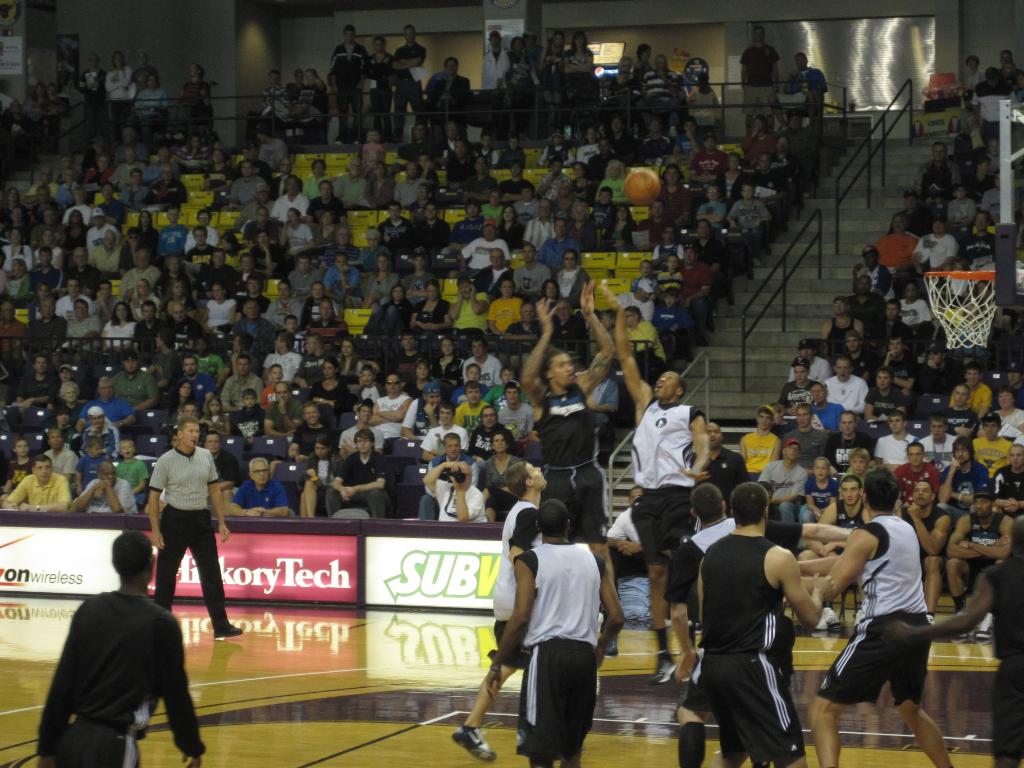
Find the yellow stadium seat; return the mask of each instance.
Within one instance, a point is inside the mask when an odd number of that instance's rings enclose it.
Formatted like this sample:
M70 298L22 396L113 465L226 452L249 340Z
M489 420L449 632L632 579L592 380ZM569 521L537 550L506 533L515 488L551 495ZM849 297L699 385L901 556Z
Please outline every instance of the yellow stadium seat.
M166 212L161 211L154 214L153 219L153 226L156 228L161 228L170 224Z
M530 168L523 171L523 178L536 186L540 184L547 172L545 169Z
M112 279L111 282L111 290L112 296L116 297L120 297L121 293L120 289L121 283L121 279Z
M741 145L734 143L724 143L718 145L719 150L726 154L734 153L739 154L743 154Z
M538 167L542 152L541 148L524 148L524 154L527 167Z
M382 211L372 210L353 210L347 212L347 218L350 228L361 227L366 228L376 226L380 219Z
M581 266L591 273L595 269L610 269L615 267L616 263L615 254L607 252L590 252L588 253L583 253L581 259Z
M443 218L449 225L453 225L464 220L466 216L466 212L464 208L447 208L444 212Z
M180 178L185 187L189 192L196 191L203 191L206 187L206 177L202 174L182 174Z
M616 268L634 269L639 270L641 262L650 258L650 254L645 252L630 252L626 253L616 253Z
M298 153L293 156L293 165L299 165L301 164L311 166L314 160L320 159L321 160L325 160L325 153Z
M495 180L499 182L506 181L511 179L511 171L507 169L496 169L491 171L492 176Z
M267 280L264 291L264 296L272 300L278 298L279 294L279 287L278 289L279 280L272 278Z
M126 214L126 218L125 222L128 227L135 227L139 225L140 212L135 211L130 211Z
M447 185L447 170L439 170L436 172L438 179L439 185L443 187Z
M595 268L585 268L585 270L591 279L599 282L612 276L611 270L601 267Z
M357 335L363 333L369 321L371 313L371 309L345 309L343 317L348 329L349 333Z
M649 206L630 206L630 211L634 221L641 221L647 219L649 216Z
M207 191L198 191L188 190L188 198L189 204L193 204L202 207L206 207L212 205L214 198L213 192Z
M393 165L399 162L400 159L397 151L386 151L384 156L384 160L385 164L389 165Z
M238 211L221 211L217 216L217 226L224 228L229 228L234 226L239 218L240 212Z
M401 183L406 181L407 175L405 170L394 175L394 179L396 183Z
M513 269L519 268L525 264L524 260L521 252L513 252L510 259L509 266Z
M442 282L442 296L446 301L450 301L457 297L458 293L458 280L454 278L445 278Z
M27 308L15 308L15 319L19 322L25 324L29 324L29 312Z
M625 280L632 284L632 281L640 277L640 271L637 269L620 269L616 268L614 272L614 277L618 279Z
M243 154L236 154L231 158L232 164L237 168L244 159L245 159Z
M368 246L367 234L368 228L361 227L359 228L354 228L350 229L353 245L359 248L364 248Z

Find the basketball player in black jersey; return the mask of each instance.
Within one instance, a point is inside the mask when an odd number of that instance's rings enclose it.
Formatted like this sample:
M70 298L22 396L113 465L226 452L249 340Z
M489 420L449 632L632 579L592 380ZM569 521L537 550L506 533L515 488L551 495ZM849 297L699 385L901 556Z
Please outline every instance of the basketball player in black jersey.
M782 638L784 596L805 628L815 628L821 616L821 592L828 583L821 577L813 577L811 595L805 590L794 554L764 538L770 498L766 490L757 483L744 483L737 487L730 498L736 529L711 546L703 558L697 586L703 627L702 643L703 654L691 677L707 697L719 727L722 756L721 766L738 768L748 757L757 764L774 763L778 768L806 766L802 729L778 659L780 653L791 654L793 637Z
M1012 555L1003 562L985 570L978 577L973 594L964 611L941 623L931 626L911 626L901 622L889 625L884 638L890 642L939 640L952 638L968 632L991 614L994 618L994 636L995 654L1001 661L993 690L992 707L992 748L996 768L1017 768L1024 757L1024 590L1020 589L1024 581L1024 517L1018 517L1011 523Z
M705 553L710 547L735 530L735 521L729 518L721 491L711 483L704 483L696 487L692 495L693 514L700 520L701 530L691 537L684 537L672 555L666 597L671 607L672 627L681 648L680 660L676 670L676 680L681 683L687 680L696 661L689 615L699 616L696 585ZM678 752L680 768L701 768L705 753L705 726L710 710L707 698L695 683L687 684L685 694L677 709L677 720L680 724ZM765 536L772 543L792 551L802 539L820 542L845 541L850 532L833 526L778 522L768 520L765 527ZM793 668L791 651L794 634L792 623L787 617L780 617L777 627L779 641L773 645L774 657L784 677L783 686L788 687Z
M706 471L710 450L705 417L699 410L683 403L685 385L676 371L667 371L659 376L653 388L643 379L627 334L624 313L613 292L603 282L602 290L616 312L615 349L626 387L634 404L636 429L633 440L633 479L645 490L634 506L633 521L639 535L648 574L651 620L658 647L658 660L651 682L655 684L667 682L671 678L673 665L667 642L667 605L663 597L666 589L669 558L683 535L694 532L694 519L690 513L690 495L696 483L709 477Z
M841 556L829 573L825 599L830 599L858 580L864 595L862 614L848 643L825 676L811 710L811 721L820 768L838 768L840 749L838 720L846 706L862 702L875 703L885 683L889 682L897 710L914 735L921 748L937 768L951 768L950 759L937 724L920 706L927 669L929 645L895 648L882 639L886 625L898 621L927 626L926 606L922 583L918 541L915 529L896 515L900 494L900 482L885 469L874 469L866 475L864 493L865 526L852 532Z
M573 540L587 543L593 552L608 562L605 529L607 520L604 476L597 464L596 425L586 400L597 385L606 377L613 358L613 341L594 313L594 284L592 280L584 286L581 296L581 311L599 347L588 369L580 374L576 373L572 357L567 353L550 345L553 330L552 309L544 300L538 301L536 309L542 335L523 366L522 386L534 408L535 428L539 435L547 484L542 498L560 499L569 508Z
M978 576L985 569L1010 555L1009 537L1012 519L994 510L993 495L987 488L974 491L972 511L958 520L949 538L947 549L948 559L946 565L949 590L958 611L964 607L967 593L971 590ZM984 621L979 631L982 640L990 629Z
M47 699L39 729L37 768L136 768L140 762L136 741L144 731L160 697L164 699L168 722L188 768L199 768L205 748L199 736L199 730L185 674L181 631L172 614L149 599L147 587L153 571L152 544L140 531L129 531L118 536L113 545L113 565L121 580L120 589L89 598L76 610Z

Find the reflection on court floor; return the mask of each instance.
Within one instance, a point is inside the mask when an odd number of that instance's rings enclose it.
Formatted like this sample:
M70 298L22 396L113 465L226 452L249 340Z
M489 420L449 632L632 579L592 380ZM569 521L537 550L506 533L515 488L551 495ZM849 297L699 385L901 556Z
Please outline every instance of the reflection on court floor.
M186 604L175 609L183 631L189 676L207 750L203 766L382 766L406 759L423 766L472 766L476 761L451 743L449 733L470 708L494 647L489 615L279 607L233 606L230 616L246 633L237 641L214 642L204 607ZM676 766L674 708L679 692L675 685L650 686L646 679L653 666L654 645L650 633L624 632L618 655L603 666L593 733L587 741L584 765L621 767L627 761L636 766ZM30 765L40 712L77 601L17 598L0 602L0 768ZM935 644L924 706L937 719L960 766L988 766L989 704L994 663L990 647L971 644ZM891 707L861 706L849 711L843 721L844 764L862 766L924 766L928 763ZM798 638L793 693L803 720L823 674L846 640L822 635ZM513 752L519 678L513 677L488 716L488 739L500 755L495 765L523 765ZM141 746L145 768L180 766L161 710Z

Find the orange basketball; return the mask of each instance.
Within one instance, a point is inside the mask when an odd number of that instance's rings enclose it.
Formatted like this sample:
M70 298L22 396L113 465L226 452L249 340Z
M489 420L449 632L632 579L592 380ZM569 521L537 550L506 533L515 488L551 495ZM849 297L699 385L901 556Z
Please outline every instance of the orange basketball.
M638 168L630 172L626 179L624 187L625 194L633 205L643 206L648 205L657 198L661 190L661 182L655 170L648 168Z

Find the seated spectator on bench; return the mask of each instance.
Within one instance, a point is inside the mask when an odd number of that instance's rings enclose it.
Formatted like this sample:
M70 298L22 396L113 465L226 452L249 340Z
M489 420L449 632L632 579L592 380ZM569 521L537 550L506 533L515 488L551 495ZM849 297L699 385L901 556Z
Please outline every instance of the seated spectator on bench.
M827 401L827 387L818 380L810 384L812 419L812 425L814 429L819 429L829 433L838 431L841 417L845 411L840 404Z
M801 443L792 437L787 436L784 442L781 460L770 462L760 474L758 480L769 485L771 489L771 502L773 509L778 511L772 517L785 522L800 522L802 504L808 471L798 463L801 452Z
M142 461L136 458L136 444L131 438L122 438L119 443L119 449L120 461L117 463L115 473L118 479L127 481L132 490L137 506L144 505L149 476L148 466ZM218 466L218 473L223 476Z
M632 629L649 629L651 620L649 595L650 587L641 543L632 518L633 503L644 493L642 487L634 486L629 493L629 506L615 520L607 535L607 541L611 558L613 563L617 589L627 623Z
M427 477L430 471L445 463L450 465L463 464L469 467L472 474L472 483L476 484L479 465L464 450L461 436L452 431L444 435L442 441L442 450L429 461ZM425 476L424 481L426 493L420 498L418 516L420 520L434 521L438 519L438 500L443 499L445 494L450 490L450 484L438 474L433 485L427 483ZM468 443L468 434L466 439Z
M47 512L68 512L71 501L71 494L67 479L62 475L53 472L51 460L45 454L34 458L31 474L21 480L9 494L0 498L0 508Z
M70 503L70 511L78 513L101 514L136 514L138 510L130 483L117 477L114 465L109 461L105 461L99 466L98 477L90 481L82 493Z
M250 479L242 483L235 493L232 502L228 508L228 514L239 516L264 517L286 517L294 513L289 509L287 494L282 482L270 479L270 464L265 458L257 457L248 462Z
M434 465L424 478L424 483L428 491L437 500L440 511L437 521L444 522L487 522L484 499L483 495L475 485L472 466L464 461L455 461L445 460Z
M781 442L779 437L773 432L774 412L769 406L762 406L757 409L755 431L744 435L740 440L739 449L740 454L744 461L748 474L754 477L758 476L770 463L779 459L781 452Z

